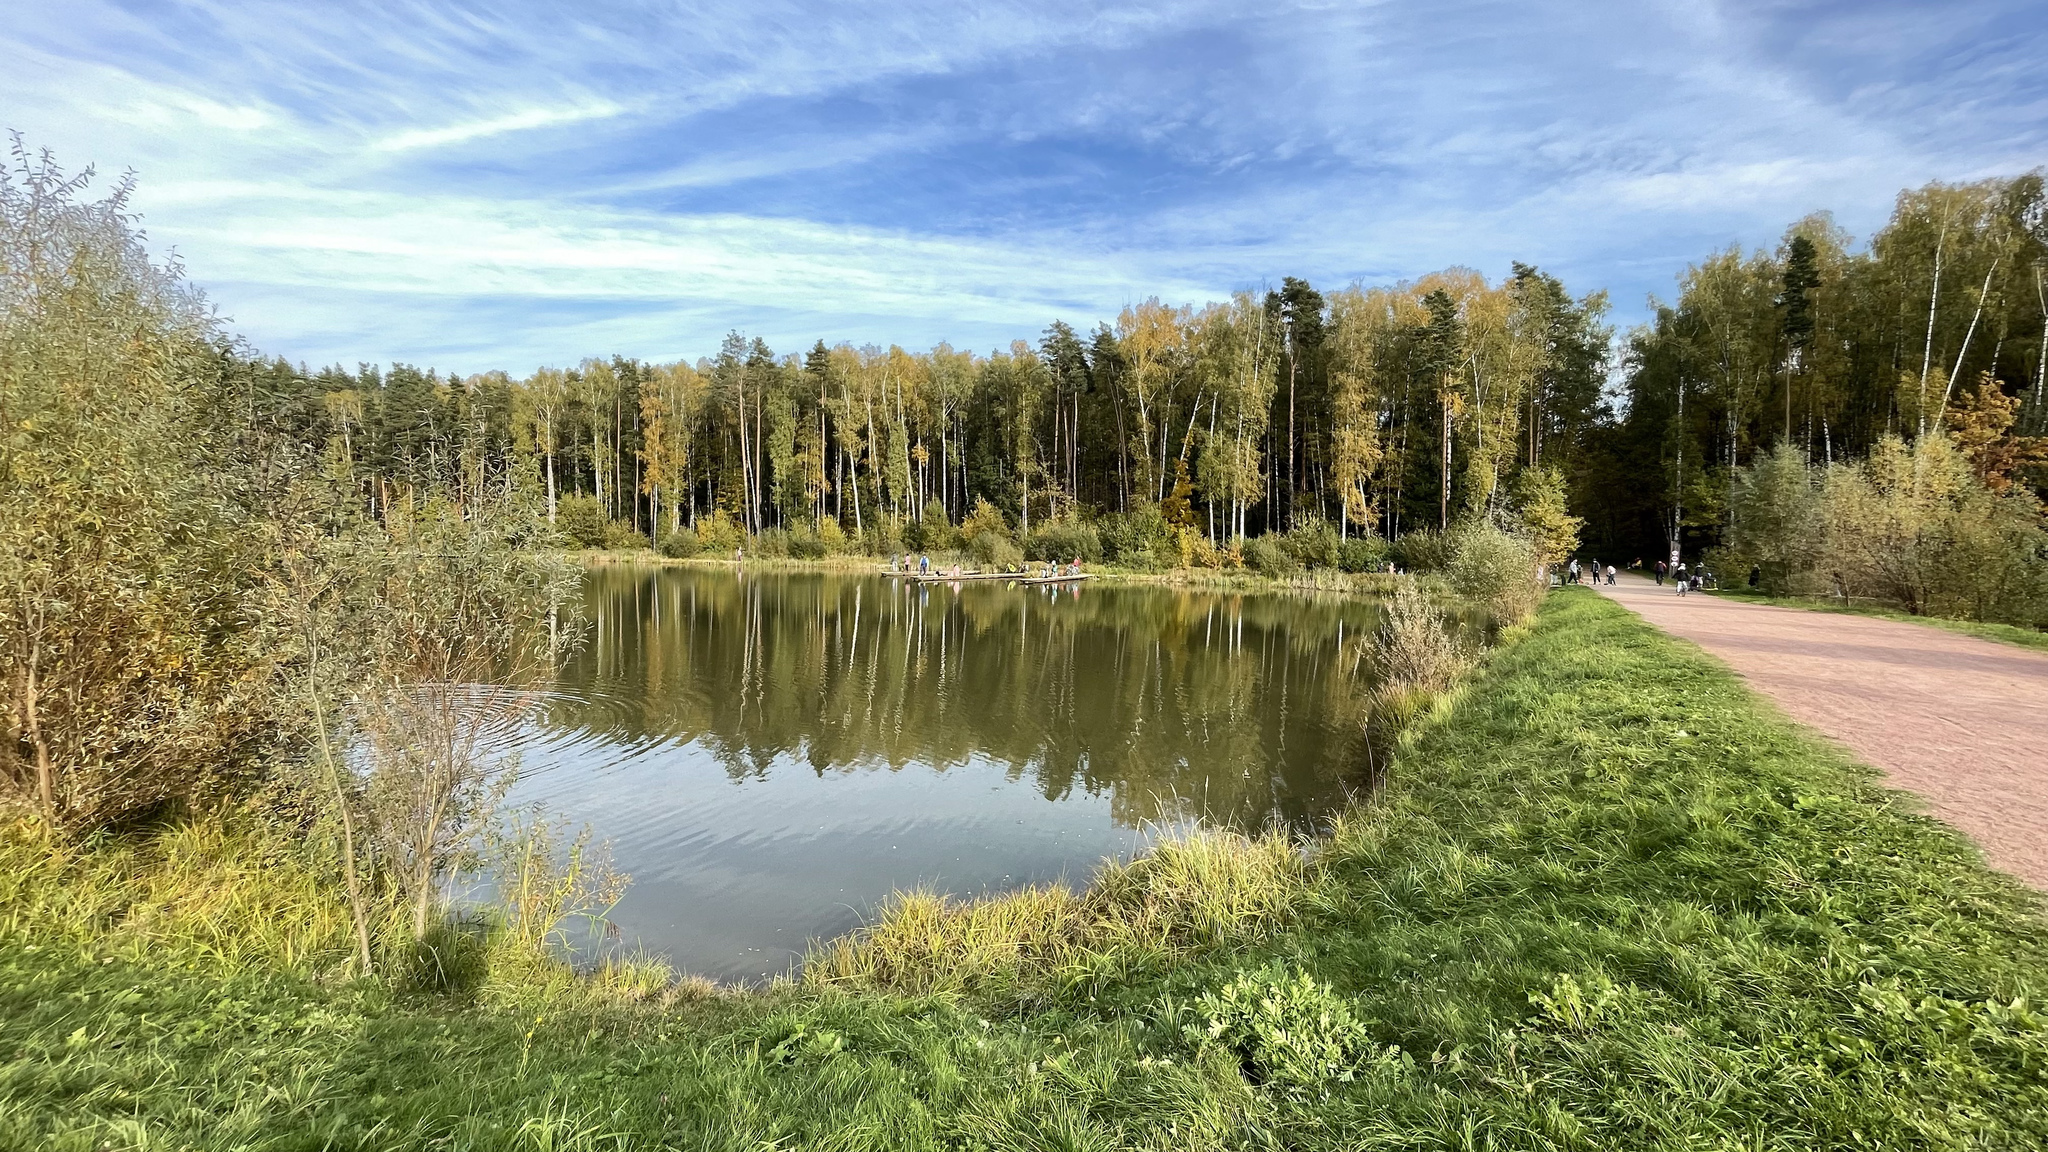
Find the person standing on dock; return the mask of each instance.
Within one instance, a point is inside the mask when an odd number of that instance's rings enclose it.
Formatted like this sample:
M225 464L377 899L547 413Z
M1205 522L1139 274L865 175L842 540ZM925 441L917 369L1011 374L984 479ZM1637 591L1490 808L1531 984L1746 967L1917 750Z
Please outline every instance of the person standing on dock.
M930 569L930 562L928 554L921 554L919 560L919 575L929 575Z

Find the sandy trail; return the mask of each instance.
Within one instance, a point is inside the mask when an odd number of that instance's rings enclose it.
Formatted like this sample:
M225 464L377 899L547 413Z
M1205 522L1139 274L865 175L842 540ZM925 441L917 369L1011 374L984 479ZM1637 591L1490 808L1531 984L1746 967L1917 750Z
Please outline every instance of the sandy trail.
M1795 719L1821 731L1882 770L1892 785L1924 796L1931 812L1969 834L1994 865L2048 892L2048 655L1911 623L1734 601L1696 593L1684 597L1647 579L1623 577L1601 591L1665 631L1698 644L1723 661Z

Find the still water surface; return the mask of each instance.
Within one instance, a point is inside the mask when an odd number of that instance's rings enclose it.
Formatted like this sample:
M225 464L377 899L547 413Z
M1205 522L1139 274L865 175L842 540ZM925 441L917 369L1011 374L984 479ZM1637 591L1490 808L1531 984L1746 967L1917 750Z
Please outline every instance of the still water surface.
M1133 585L1030 590L989 584L913 585L882 576L606 566L585 579L591 633L564 670L559 694L522 744L516 799L593 828L634 883L611 917L627 941L670 955L683 969L723 979L756 979L788 970L810 940L854 928L892 891L920 887L967 895L1063 878L1082 883L1105 856L1126 856L1161 829L1199 821L1250 829L1276 821L1309 827L1371 781L1373 757L1357 721L1368 685L1358 643L1378 623L1376 606L1356 599L1210 593Z

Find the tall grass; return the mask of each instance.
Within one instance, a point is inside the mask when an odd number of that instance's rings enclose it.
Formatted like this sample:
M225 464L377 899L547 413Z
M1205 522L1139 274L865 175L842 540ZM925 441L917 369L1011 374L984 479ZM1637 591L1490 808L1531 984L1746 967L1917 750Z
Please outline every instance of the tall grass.
M1008 1003L1029 1003L1171 965L1230 943L1258 940L1281 928L1306 890L1306 867L1299 846L1278 832L1253 837L1206 829L1160 843L1132 862L1107 864L1089 887L1046 886L961 902L929 893L904 894L888 905L874 925L815 948L804 966L804 979L811 984L876 988L916 995L969 993Z
M51 935L125 955L168 955L229 970L256 965L280 966L318 976L347 970L354 952L353 921L336 879L321 865L324 858L295 836L231 821L188 821L150 833L76 842L44 837L23 824L0 830L0 932ZM374 928L381 944L390 945L404 936L403 913L394 900L376 904Z

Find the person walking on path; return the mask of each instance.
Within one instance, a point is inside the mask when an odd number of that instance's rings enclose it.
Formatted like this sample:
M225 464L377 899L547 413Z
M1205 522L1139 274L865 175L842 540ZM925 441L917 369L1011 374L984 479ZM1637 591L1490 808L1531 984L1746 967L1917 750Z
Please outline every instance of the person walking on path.
M1690 579L1687 566L1682 561L1676 568L1676 580L1678 587L1678 595L1682 597L1687 595L1690 588Z
M1667 572L1667 561L1660 559L1656 562L1655 569L1655 581L1658 587L1663 586Z
M1615 567L1611 564L1606 567L1606 584L1611 586L1615 585L1617 572Z

